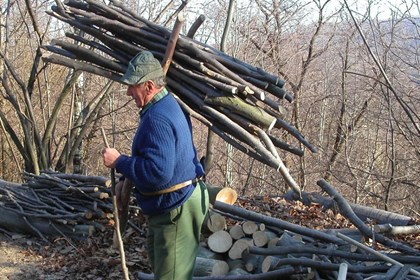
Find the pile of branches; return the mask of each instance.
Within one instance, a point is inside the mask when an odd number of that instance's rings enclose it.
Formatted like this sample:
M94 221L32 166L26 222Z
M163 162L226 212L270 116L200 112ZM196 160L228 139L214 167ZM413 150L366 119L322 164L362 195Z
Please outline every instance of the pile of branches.
M111 199L110 179L99 176L91 176L44 171L41 175L36 175L29 173L24 173L23 177L27 181L23 184L12 183L0 180L0 209L2 213L0 217L0 227L18 232L36 235L48 242L46 236L61 236L79 239L87 237L97 230L104 231L104 224L108 223L113 217L113 207Z
M189 113L207 126L223 139L238 149L261 162L279 170L290 187L300 193L299 187L288 172L278 153L277 148L281 149L299 156L303 156L303 150L280 140L274 130L286 131L312 152L317 152L316 148L292 125L283 119L285 111L278 101L285 100L292 102L293 98L284 88L285 81L261 69L234 58L210 46L196 41L192 39L194 32L190 30L187 37L180 35L177 41L167 76L168 86L177 97L179 102ZM117 1L110 0L110 6L93 0L69 0L64 3L57 1L48 14L74 27L77 32L67 32L66 36L72 40L53 40L50 45L43 47L51 53L43 55L44 61L57 64L102 76L115 81L119 80L131 58L144 49L151 51L156 58L163 60L172 32L166 28L144 19Z
M318 221L310 221L311 227L303 226L304 218L298 223L293 223L274 216L280 212L273 209L282 202L276 202L275 206L271 205L273 216L265 215L269 210L261 209L257 212L241 207L227 204L220 201L215 202L203 229L211 231L200 248L196 262L196 268L193 279L207 280L220 279L238 280L255 279L360 279L420 279L420 250L408 243L401 241L389 232L383 232L380 225L373 227L366 225L348 202L330 185L322 179L317 184L332 197L348 228L326 228L314 229L313 225ZM393 219L395 223L408 224L416 221L402 215L396 221L392 212L383 213L383 222L390 223ZM403 229L399 234L406 234L410 232L418 233L419 225L391 227ZM139 279L146 280L154 279L152 274L140 272ZM372 217L378 217L376 211L371 211ZM269 204L264 200L264 208ZM290 209L290 204L282 206ZM320 215L325 219L328 215Z

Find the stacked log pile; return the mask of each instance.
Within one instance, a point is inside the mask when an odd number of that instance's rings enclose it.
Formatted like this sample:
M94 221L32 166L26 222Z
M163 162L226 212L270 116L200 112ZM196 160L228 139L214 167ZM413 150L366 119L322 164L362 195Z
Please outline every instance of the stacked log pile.
M280 219L235 206L216 201L213 208L210 212L203 231L206 237L200 248L196 262L195 279L209 280L214 279L327 279L420 279L419 225L408 225L414 221L403 215L397 217L389 212L381 211L379 217L376 209L361 212L364 218L369 211L371 218L380 217L382 221L405 225L407 226L385 226L395 229L403 228L406 235L408 228L413 235L414 243L410 244L397 239L393 239L388 235L382 235L383 226L368 227L355 213L348 202L328 184L322 180L318 182L322 189L334 197L334 201L344 220L348 221L349 228L326 229L318 230ZM153 279L153 275L139 272L139 278L144 280ZM258 212L264 212L264 207L260 207ZM276 210L266 208L267 212Z
M35 175L27 172L23 176L26 181L23 185L0 180L0 208L2 212L0 216L0 227L10 231L36 235L48 242L47 236L61 236L79 239L88 237L96 230L104 230L104 224L101 220L109 221L112 217L113 206L110 198L110 179L98 176L89 176L51 172L46 171L40 175Z
M285 81L261 69L234 58L212 47L196 41L189 37L180 35L178 39L167 76L168 86L177 97L181 105L194 117L201 121L222 138L238 149L256 159L276 169L282 174L289 186L297 192L301 192L299 187L290 175L279 156L277 148L281 149L299 156L303 156L303 150L283 141L277 137L286 131L312 152L318 151L294 126L282 119L284 109L279 101L285 100L292 102L293 98L284 88ZM142 50L148 49L159 59L163 59L171 35L171 31L137 15L119 2L111 0L109 6L94 0L75 1L69 0L64 3L56 0L56 5L47 13L79 30L84 36L69 32L65 34L70 40L55 40L43 48L50 52L43 55L44 61L92 73L117 81L125 71L128 61Z
M282 277L300 279L419 279L420 252L419 225L413 225L413 220L408 217L384 211L378 213L375 209L362 211L346 202L330 185L321 180L319 184L324 191L334 196L333 208L337 207L342 215L331 217L338 221L335 229L322 228L321 221L328 217L319 213L327 210L310 211L302 217L298 216L293 220L285 210L291 207L290 203L284 203L278 200L263 200L259 202L254 197L250 203L241 198L240 206L235 206L215 200L203 227L203 239L196 262L195 276L199 279L278 279ZM0 180L0 229L37 235L46 240L51 236L60 236L78 238L89 236L95 230L103 230L106 224L112 224L112 203L109 197L109 179L97 176L85 176L52 172L46 172L39 175L23 174L27 181L22 185ZM379 218L384 225L368 226L360 219L368 214L370 219ZM413 243L408 243L392 237L397 233L402 234L414 233ZM151 274L140 273L140 279L153 279ZM346 278L336 278L345 272ZM304 198L310 195L303 193ZM389 233L381 233L385 229Z

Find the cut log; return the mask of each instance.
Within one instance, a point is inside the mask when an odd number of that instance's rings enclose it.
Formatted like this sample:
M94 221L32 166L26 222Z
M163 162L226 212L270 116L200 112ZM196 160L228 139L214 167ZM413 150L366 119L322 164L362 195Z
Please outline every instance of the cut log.
M243 230L241 225L237 224L236 224L232 226L231 226L229 230L229 234L230 234L233 240L238 240L246 236Z
M17 212L8 210L0 206L1 213L0 218L0 227L13 230L13 232L26 234L37 235L44 239L44 236L61 237L64 235L75 239L84 239L90 237L95 231L95 227L90 225L66 225L47 218L37 217L27 217Z
M109 193L103 192L96 192L88 194L94 198L97 198L103 200L108 199L110 197Z
M366 221L368 218L375 221L379 224L391 224L395 226L406 226L412 221L411 217L379 209L361 205L352 203L348 203L354 212L362 221ZM287 200L301 200L306 204L311 203L317 203L328 209L333 208L333 209L337 208L336 202L332 199L324 196L319 193L312 193L302 192L302 199L294 192L287 192L283 197Z
M334 199L340 208L340 212L347 218L366 236L373 238L378 242L386 246L399 251L408 253L416 255L420 255L420 251L415 249L400 242L394 241L389 239L382 235L378 234L373 235L372 230L358 218L345 198L339 193L329 184L324 180L320 180L316 183Z
M220 260L201 258L202 257L197 257L196 260L193 275L197 277L208 276L221 276L225 275L229 272L229 268L228 264L224 261Z
M215 201L219 201L232 205L237 201L237 196L238 198L236 191L231 188L227 187L221 187L209 184L206 183L209 196L210 203L214 205Z
M280 258L279 257L271 256L265 256L262 262L261 269L262 273L264 273L276 269L279 263Z
M182 15L178 15L173 29L171 33L165 53L162 63L162 68L165 75L167 73L172 61L172 58L174 54L175 48L182 26L185 21L185 19Z
M260 247L261 247L265 246L268 242L269 240L267 234L263 231L257 230L252 234L252 238L255 246Z
M380 233L385 233L393 235L398 235L413 234L420 233L420 225L404 226L394 226L390 224L382 224L380 225L374 225L374 231Z
M345 280L347 279L347 275L348 265L345 263L341 263L339 269L339 271L338 275L337 280Z
M208 97L204 99L205 103L218 107L218 106L226 108L230 111L238 114L250 120L255 123L263 129L269 132L273 127L277 120L276 118L270 115L263 110L257 107L251 105L245 102L238 97L234 96L220 96L218 97Z
M280 237L278 240L278 243L277 241L276 246L299 246L304 245L304 242L295 235L293 236L289 233L288 232L284 232Z
M279 237L275 237L271 239L270 239L268 243L267 244L267 248L271 248L276 247L278 242L280 238Z
M227 229L226 228L226 221L225 217L209 208L208 214L206 216L205 221L203 224L203 230L212 233Z
M247 239L243 238L245 239L240 239L235 241L230 249L228 253L229 258L233 260L242 258L242 253L247 250L250 246L252 246L253 241L249 239Z
M45 170L41 173L49 174L52 176L68 180L72 180L89 183L95 184L107 187L111 187L111 180L108 178L100 176L88 175L76 174L62 173L54 171L49 170Z
M252 221L247 221L242 224L243 233L244 231L245 235L251 235L258 230L258 224Z
M220 230L210 235L208 239L208 247L213 251L217 253L223 253L228 252L232 245L232 239L228 232L223 230Z
M264 258L262 256L249 253L249 251L247 250L242 253L242 258L245 264L245 267L248 272L259 273L263 272L261 270L262 263Z
M263 230L268 238L267 247L268 245L268 244L270 241L271 240L279 237L278 234L268 229L264 229L266 230Z
M186 36L189 38L193 39L194 36L199 27L200 27L205 20L205 16L204 15L200 15L194 22L188 31Z

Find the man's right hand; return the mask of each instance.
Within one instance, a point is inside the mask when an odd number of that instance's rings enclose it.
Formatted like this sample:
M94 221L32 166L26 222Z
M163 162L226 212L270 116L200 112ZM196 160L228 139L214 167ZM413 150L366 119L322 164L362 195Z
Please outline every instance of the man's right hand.
M109 168L115 168L116 163L118 159L121 155L115 148L103 148L102 152L103 160L104 165Z

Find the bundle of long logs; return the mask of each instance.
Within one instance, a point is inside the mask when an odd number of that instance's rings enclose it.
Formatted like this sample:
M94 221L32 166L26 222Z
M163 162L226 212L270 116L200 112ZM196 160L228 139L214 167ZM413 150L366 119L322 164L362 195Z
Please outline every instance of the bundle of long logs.
M101 219L112 220L113 205L110 198L110 180L100 176L92 176L58 173L50 171L45 171L40 175L26 173L22 176L27 180L24 184L13 183L0 180L0 208L2 213L0 217L0 228L8 229L15 232L37 235L48 242L47 236L63 236L77 239L89 237L95 230L104 230L104 224L97 221Z
M291 102L293 98L284 88L285 81L261 69L234 58L212 47L193 40L193 32L189 32L190 37L179 35L167 76L168 86L177 97L181 105L192 115L233 146L254 158L278 170L292 189L300 193L300 188L289 174L278 153L277 147L299 156L303 156L303 150L280 140L272 130L277 129L286 131L313 152L317 150L294 126L282 119L284 109L277 100L283 99ZM43 58L45 62L49 62L92 73L117 81L125 71L128 61L140 51L146 49L150 51L159 59L163 59L171 35L171 31L141 17L117 1L111 0L109 6L94 0L75 1L69 0L64 3L56 0L56 5L48 13L78 30L83 36L68 32L66 36L72 40L55 40L44 48L54 54L44 54Z

